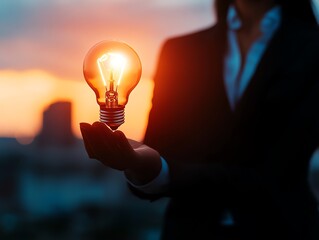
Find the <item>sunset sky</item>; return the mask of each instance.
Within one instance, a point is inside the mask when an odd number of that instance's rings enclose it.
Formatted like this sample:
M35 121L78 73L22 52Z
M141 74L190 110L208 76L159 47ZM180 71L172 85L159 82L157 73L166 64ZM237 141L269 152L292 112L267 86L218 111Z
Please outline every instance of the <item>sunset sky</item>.
M78 124L82 121L93 122L97 120L99 110L93 92L88 86L83 78L82 69L83 60L87 51L96 43L102 40L118 40L125 41L135 49L141 58L143 69L143 73L141 81L131 95L130 100L126 108L126 122L121 128L129 137L139 140L143 138L153 87L152 78L159 50L162 43L167 37L185 33L200 28L208 26L213 22L212 5L212 0L76 0L1 0L0 6L0 137L32 138L41 129L42 111L51 103L58 100L71 100L73 104L73 129L76 135L80 137Z
M73 129L76 135L80 137L78 126L80 121L92 122L98 120L98 107L93 92L85 83L82 73L82 67L84 56L90 47L101 40L119 40L124 41L131 45L140 56L143 67L142 80L132 93L126 109L126 122L121 128L129 137L139 140L143 138L153 87L152 79L160 47L166 38L190 32L211 25L215 20L212 8L212 0L43 0L0 0L0 137L33 137L41 127L41 116L44 109L52 102L58 100L69 100L73 102Z

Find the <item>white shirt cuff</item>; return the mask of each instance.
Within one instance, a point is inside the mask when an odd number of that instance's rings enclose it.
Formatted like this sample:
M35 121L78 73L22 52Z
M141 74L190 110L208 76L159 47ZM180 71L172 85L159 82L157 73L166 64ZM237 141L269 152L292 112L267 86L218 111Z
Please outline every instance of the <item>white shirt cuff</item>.
M148 183L144 185L137 185L133 183L126 178L127 182L132 186L137 189L145 193L150 194L158 194L162 193L166 191L169 183L169 167L165 159L161 157L161 166L162 164L161 170L158 176Z

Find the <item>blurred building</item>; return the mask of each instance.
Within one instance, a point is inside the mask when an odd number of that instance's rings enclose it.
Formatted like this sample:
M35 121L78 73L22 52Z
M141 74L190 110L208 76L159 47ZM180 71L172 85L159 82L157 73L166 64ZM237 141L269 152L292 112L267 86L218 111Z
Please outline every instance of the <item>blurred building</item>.
M166 203L166 199L153 203L143 201L133 196L128 190L123 174L117 171L109 169L96 160L89 159L85 150L82 140L77 138L73 135L71 127L72 113L72 106L70 102L57 102L52 104L44 111L42 129L30 145L21 145L13 138L0 138L0 239L71 239L84 240L89 239L158 240L160 231L163 214Z
M41 131L36 138L35 142L41 146L48 146L52 145L57 146L66 147L70 146L74 144L76 140L72 132L71 125L72 119L71 102L57 102L52 104L44 111L43 116L43 123Z

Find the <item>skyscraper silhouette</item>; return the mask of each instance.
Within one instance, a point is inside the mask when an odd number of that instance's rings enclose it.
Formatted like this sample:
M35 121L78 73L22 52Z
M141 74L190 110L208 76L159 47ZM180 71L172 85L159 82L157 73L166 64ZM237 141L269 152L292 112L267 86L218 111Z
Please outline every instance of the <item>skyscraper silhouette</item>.
M56 102L52 104L44 111L43 116L43 125L41 131L35 139L35 143L41 146L65 146L67 147L75 143L76 140L72 132L71 126L71 122L72 118L71 113L72 107L71 102L63 101L59 102Z

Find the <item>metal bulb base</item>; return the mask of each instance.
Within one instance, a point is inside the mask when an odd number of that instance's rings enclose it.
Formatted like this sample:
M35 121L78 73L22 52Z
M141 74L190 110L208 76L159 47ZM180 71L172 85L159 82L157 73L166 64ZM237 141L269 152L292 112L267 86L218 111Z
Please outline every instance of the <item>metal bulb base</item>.
M107 108L104 106L100 106L100 122L102 122L106 124L113 130L115 130L121 125L125 122L124 109L125 107L120 105L119 106L112 108Z

